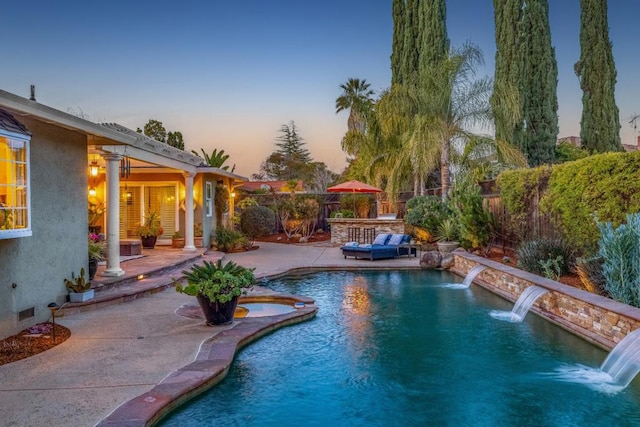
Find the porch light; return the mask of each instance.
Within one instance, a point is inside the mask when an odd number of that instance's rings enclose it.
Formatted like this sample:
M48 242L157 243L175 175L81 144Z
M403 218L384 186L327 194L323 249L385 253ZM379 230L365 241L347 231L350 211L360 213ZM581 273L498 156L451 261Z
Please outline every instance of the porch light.
M92 186L89 189L89 196L91 197L95 197L97 193L96 188Z
M89 168L90 174L93 178L94 177L98 176L99 170L99 166L97 162L97 161L93 160Z
M230 195L231 198L235 198L235 194L236 196L235 192L231 192Z

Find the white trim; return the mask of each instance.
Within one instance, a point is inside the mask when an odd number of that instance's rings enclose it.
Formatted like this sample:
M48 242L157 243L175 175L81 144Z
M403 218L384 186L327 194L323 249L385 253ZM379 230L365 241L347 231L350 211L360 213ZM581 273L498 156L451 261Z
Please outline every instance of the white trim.
M0 129L0 137L6 138L9 142L12 140L17 140L24 142L25 156L26 181L24 184L26 191L26 202L27 226L23 228L4 230L0 230L0 240L27 237L32 236L31 195L32 191L31 178L31 161L30 156L31 136Z

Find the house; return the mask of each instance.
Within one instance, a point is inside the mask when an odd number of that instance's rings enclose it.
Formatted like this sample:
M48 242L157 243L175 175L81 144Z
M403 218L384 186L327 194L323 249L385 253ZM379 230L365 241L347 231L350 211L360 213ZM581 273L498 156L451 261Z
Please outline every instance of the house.
M219 214L226 210L233 212L232 190L247 178L216 168L203 166L202 158L151 139L117 124L97 124L0 89L0 338L13 334L35 323L47 320L51 314L47 306L51 302L62 304L68 296L62 280L88 266L87 241L90 206L99 207L98 214L92 216L92 227L105 233L109 254L104 275L119 276L125 273L119 257L121 240L136 239L135 228L149 210L159 211L164 232L159 243L169 243L173 232L179 230L186 238L185 251L194 251L194 226L201 226L206 248L211 233L225 218Z

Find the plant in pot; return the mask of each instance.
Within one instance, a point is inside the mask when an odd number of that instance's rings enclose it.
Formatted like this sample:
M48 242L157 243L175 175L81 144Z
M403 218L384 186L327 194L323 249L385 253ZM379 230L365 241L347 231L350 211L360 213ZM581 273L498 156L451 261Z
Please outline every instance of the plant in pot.
M137 235L141 238L143 248L152 249L155 247L156 241L158 236L163 234L163 229L161 226L159 214L155 211L150 211L145 214L143 223L139 224L136 230Z
M89 271L89 280L92 280L95 276L98 266L98 262L103 261L105 257L105 248L104 241L102 241L98 235L91 233L88 239L88 249Z
M214 263L206 261L202 264L193 265L190 270L182 271L187 282L187 286L177 283L175 291L196 297L206 319L207 325L218 325L232 322L234 313L240 296L246 294L247 290L252 287L255 280L253 270L239 265L231 261L223 265L221 259Z
M452 251L459 247L459 230L454 218L444 218L441 222L437 229L436 237L438 240L436 243L438 250L442 253L447 253Z
M91 287L91 282L85 279L85 269L81 267L79 276L76 277L72 271L71 279L64 278L64 282L66 287L70 292L69 296L70 302L83 302L92 299L94 296L94 291Z
M196 247L203 247L203 232L202 223L199 222L194 224L194 243Z
M185 239L178 230L172 236L172 248L184 248L185 246Z

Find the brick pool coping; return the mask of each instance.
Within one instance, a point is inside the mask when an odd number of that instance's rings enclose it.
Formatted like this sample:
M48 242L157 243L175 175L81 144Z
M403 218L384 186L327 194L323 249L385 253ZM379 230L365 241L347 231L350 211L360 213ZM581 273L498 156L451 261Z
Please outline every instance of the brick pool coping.
M292 312L279 315L238 319L227 329L221 329L213 336L202 343L195 360L170 374L150 390L122 404L96 426L111 426L128 427L153 425L181 404L214 386L225 378L236 353L246 345L279 328L308 320L314 317L318 310L313 299L299 296L278 294L276 295L249 296L240 298L240 303L266 302L292 305L296 302L304 302L305 306Z
M630 332L640 327L640 308L630 306L599 295L595 294L503 264L478 256L462 252L454 252L455 264L451 271L464 277L475 266L479 264L488 267L476 276L475 283L506 299L515 302L525 288L534 285L545 288L548 292L540 297L530 310L569 331L606 350L610 350Z

